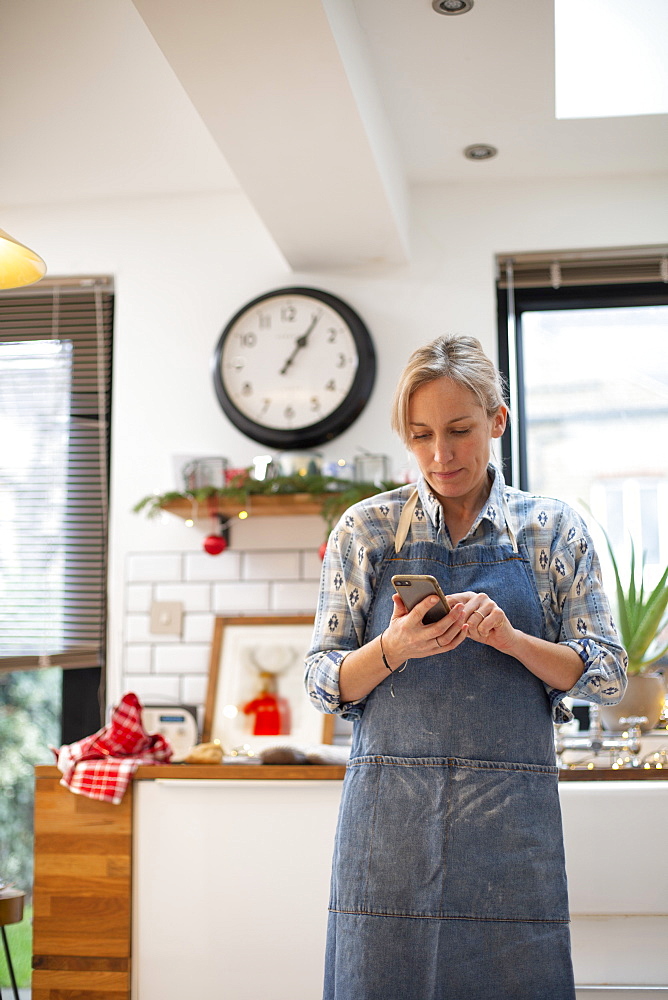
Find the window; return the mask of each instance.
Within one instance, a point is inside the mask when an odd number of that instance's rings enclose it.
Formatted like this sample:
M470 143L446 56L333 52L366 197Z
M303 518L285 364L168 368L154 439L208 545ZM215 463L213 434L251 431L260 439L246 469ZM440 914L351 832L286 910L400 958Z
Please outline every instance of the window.
M107 278L53 279L26 288L0 293L0 672L49 667L63 667L63 739L68 743L100 727L106 634L107 521L110 394L113 306L113 283ZM72 733L67 722L69 708L82 731Z
M606 529L623 563L627 564L632 537L638 556L644 551L650 580L668 561L668 467L665 443L668 439L668 248L642 248L636 251L546 254L499 258L499 358L510 385L512 416L510 438L504 442L504 462L515 486L558 497L587 511Z

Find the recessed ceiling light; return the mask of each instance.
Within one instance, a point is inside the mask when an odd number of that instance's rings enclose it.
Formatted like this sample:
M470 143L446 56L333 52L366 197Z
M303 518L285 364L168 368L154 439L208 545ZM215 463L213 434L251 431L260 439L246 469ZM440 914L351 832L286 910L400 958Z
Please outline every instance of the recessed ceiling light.
M432 0L432 7L438 13L446 15L456 15L465 13L471 10L474 4L474 0Z
M487 144L474 144L464 148L464 156L471 160L484 160L489 159L497 155L498 151L495 147Z

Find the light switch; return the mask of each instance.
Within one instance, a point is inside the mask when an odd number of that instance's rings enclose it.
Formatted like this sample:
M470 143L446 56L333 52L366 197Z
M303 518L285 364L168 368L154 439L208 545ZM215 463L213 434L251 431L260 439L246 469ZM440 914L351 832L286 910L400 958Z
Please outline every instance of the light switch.
M155 601L151 604L150 621L150 633L157 634L181 635L183 611L183 604L180 602L161 602Z

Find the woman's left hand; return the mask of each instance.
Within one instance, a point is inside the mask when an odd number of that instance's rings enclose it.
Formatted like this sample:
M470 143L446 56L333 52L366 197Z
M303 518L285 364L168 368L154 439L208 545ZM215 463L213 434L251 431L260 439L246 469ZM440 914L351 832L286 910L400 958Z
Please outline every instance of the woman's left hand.
M483 593L466 592L446 595L450 606L460 603L464 605L461 615L462 623L468 624L468 636L473 640L492 647L502 652L509 653L516 642L517 631L511 624L502 608L497 605L489 596Z

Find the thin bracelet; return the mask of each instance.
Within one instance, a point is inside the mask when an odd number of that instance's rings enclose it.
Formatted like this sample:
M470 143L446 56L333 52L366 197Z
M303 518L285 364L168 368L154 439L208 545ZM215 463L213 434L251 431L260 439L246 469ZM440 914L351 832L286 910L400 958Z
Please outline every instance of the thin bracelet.
M408 660L405 661L400 667L393 670L390 666L385 656L383 644L383 637L384 631L379 635L382 659L385 666L391 675L395 672L401 673L406 667ZM393 684L393 680L390 681L390 693L394 699L395 695Z

